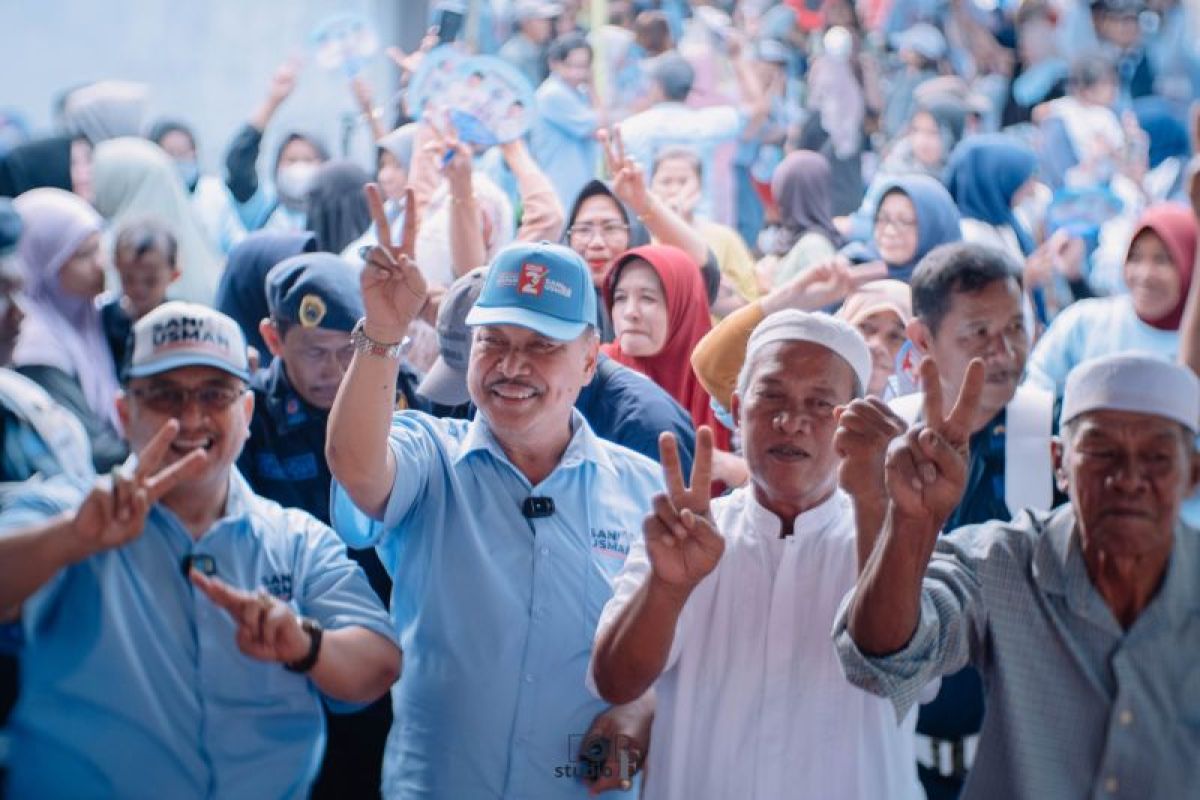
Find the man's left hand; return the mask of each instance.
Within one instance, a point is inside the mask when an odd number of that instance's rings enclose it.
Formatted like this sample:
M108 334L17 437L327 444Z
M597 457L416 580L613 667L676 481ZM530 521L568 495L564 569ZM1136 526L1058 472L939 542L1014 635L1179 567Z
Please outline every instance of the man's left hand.
M229 613L237 626L236 642L240 650L248 656L262 661L288 663L300 661L308 655L311 644L310 634L302 628L300 619L287 604L264 591L252 593L235 589L217 578L206 576L193 569L189 575L191 582L213 602Z
M628 792L632 786L632 778L644 765L648 747L654 704L647 695L630 703L612 707L597 716L582 742L580 756L589 751L605 755L599 776L584 778L590 785L589 793L593 796L616 789Z

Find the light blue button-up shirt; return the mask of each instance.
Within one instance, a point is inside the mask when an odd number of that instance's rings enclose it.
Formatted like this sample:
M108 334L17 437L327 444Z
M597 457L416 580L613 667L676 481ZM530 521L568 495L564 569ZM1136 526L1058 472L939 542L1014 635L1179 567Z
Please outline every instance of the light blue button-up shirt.
M236 648L234 620L188 582L181 567L185 555L211 555L221 580L243 590L266 589L329 630L357 624L393 639L387 615L360 570L331 530L303 511L283 507L255 495L236 471L232 475L226 513L198 540L193 539L171 511L159 504L151 508L143 534L123 547L101 553L63 570L23 604L22 692L13 714L9 798L280 798L304 797L317 770L325 742L319 692L307 677L246 656ZM0 518L0 533L53 516L78 502L82 494L36 490L15 499Z
M385 755L384 792L389 798L584 798L587 788L577 779L577 754L581 738L607 706L587 692L584 682L596 625L632 541L641 536L641 522L662 482L658 465L641 455L596 437L578 411L573 413L574 435L557 468L535 487L509 462L480 414L471 422L439 419L409 410L394 416L390 440L398 471L381 526L367 520L335 482L333 500L334 525L352 548L374 545L393 580L391 611L405 654L405 675L393 688L394 721ZM554 514L536 519L524 518L521 505L530 495L553 498Z
M538 119L530 132L530 149L553 186L564 209L572 208L582 188L596 176L598 149L595 138L598 122L598 117L586 94L569 85L558 75L553 74L537 89Z

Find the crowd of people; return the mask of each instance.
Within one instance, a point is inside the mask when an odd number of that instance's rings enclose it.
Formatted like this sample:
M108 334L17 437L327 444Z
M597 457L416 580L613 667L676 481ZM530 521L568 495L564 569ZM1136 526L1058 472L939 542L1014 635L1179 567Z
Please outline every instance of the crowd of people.
M0 797L567 798L612 791L654 798L1184 798L1200 772L1200 286L1197 263L1200 60L1193 9L1178 0L606 0L434 3L431 29L414 52L388 49L403 89L439 47L501 58L529 81L537 107L527 133L487 147L402 91L382 106L361 74L348 87L376 147L373 164L337 156L315 135L272 126L304 72L297 60L282 64L214 170L202 169L189 121L153 118L147 86L106 77L62 94L54 132L0 152ZM264 137L281 142L264 164Z

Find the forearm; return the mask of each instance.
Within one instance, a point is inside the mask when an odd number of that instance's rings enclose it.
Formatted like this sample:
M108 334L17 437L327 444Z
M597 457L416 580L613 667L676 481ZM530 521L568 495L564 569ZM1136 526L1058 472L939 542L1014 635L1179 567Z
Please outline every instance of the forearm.
M1196 374L1200 376L1200 277L1193 277L1180 328L1180 358L1183 364L1191 368ZM1200 275L1200 257L1198 257L1193 275Z
M644 582L598 644L595 651L594 676L597 689L604 699L616 705L632 702L643 695L653 684L665 666L674 638L675 626L686 602L687 594L665 588L650 575Z
M257 107L251 115L248 123L260 133L264 133L271 120L279 107L280 101L272 97L268 97Z
M337 394L329 416L326 446L326 456L333 477L342 485L358 507L375 519L382 519L394 480L396 465L388 440L397 387L398 363L393 359L356 352ZM367 335L382 341L394 341L402 336L402 331L377 333L367 327Z
M383 695L400 676L402 660L401 650L385 637L365 628L353 626L324 632L317 663L309 673L310 678L325 695L345 702L356 703L369 703Z
M42 523L0 535L0 614L16 609L60 571L83 556L74 545L71 528L75 512L65 512Z
M250 200L258 189L258 180L256 167L261 145L262 131L254 127L253 122L242 127L234 137L229 146L226 156L226 183L235 199L241 204Z
M435 140L427 124L422 122L418 124L414 138L408 186L413 189L418 220L424 218L424 211L442 179L440 171L439 156L435 149L428 146Z
M675 246L687 253L698 266L705 262L708 252L707 247L697 231L664 203L652 194L647 194L647 206L643 209L634 209L655 241L662 244Z
M869 559L879 539L887 514L886 499L881 496L876 498L854 497L852 501L855 515L856 527L856 538L858 558L858 571L860 575L865 571Z
M529 154L523 143L518 140L519 148L505 151L505 158L516 179L522 203L522 216L520 226L515 235L515 240L524 242L557 241L561 235L565 216L556 192L546 176Z
M858 649L868 656L884 656L901 650L908 644L919 622L922 581L938 532L897 519L893 509L888 510L879 544L873 548L859 577L847 621L848 631Z
M452 269L455 276L460 277L476 267L486 265L488 261L481 217L474 194L468 190L460 195L452 192L450 204L450 223L449 228Z

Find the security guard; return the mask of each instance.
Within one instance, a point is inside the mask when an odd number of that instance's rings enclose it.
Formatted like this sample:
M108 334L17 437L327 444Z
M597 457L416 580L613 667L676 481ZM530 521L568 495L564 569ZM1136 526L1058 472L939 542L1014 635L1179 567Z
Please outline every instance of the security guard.
M328 413L353 352L349 333L363 312L357 269L332 253L305 253L281 261L268 274L265 282L270 317L261 321L259 330L274 360L251 378L256 403L249 437L237 467L256 492L285 506L302 508L328 524L331 475L324 455ZM377 793L385 739L391 720L390 706L385 698L359 713L327 716L329 740L322 772L314 788L313 797L331 796L337 786L344 796L371 796ZM373 550L350 550L350 555L363 567L374 590L386 604L391 583ZM418 376L404 364L400 369L397 408L425 408L424 401L413 405Z

